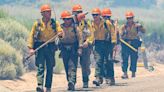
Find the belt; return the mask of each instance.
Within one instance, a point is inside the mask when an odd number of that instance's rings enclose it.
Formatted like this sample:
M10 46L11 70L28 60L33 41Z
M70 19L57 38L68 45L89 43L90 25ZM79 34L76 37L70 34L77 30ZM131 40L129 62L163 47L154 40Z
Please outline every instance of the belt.
M105 40L95 40L95 43L105 43Z

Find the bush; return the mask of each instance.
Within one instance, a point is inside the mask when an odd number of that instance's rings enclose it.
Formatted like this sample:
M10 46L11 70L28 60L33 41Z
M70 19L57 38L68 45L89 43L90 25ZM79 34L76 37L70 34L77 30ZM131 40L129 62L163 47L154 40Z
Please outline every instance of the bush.
M12 47L11 48L10 44L5 42L4 40L0 39L0 44L1 42L0 49L0 79L13 79L22 75L24 70L23 71L22 56L19 51L18 51Z
M0 18L4 18L8 17L8 13L6 12L2 9L0 9Z
M26 27L28 31L32 31L31 30L34 20L27 17L19 16L14 17L15 21L16 20L21 24Z
M8 18L4 18L0 19L0 26L1 24L0 29L0 38L8 42L15 48L17 49L15 50L19 50L22 52L20 53L26 52L27 48L26 44L26 40L28 35L28 31L27 31L26 27L23 26L23 25L16 21L12 19Z
M164 35L163 37L164 33L163 29L164 30L163 28L164 22L148 22L150 23L146 23L145 25L147 32L146 39L148 42L149 43L153 43L151 42L158 44L164 44L163 39L164 41Z

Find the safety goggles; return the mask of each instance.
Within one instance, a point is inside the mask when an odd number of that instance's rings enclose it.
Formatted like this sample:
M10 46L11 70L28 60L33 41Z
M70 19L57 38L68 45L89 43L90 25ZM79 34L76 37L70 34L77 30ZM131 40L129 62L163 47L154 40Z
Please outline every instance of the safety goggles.
M99 16L99 14L92 14L92 16Z
M103 18L108 19L110 19L111 16L103 16Z
M132 17L129 17L125 19L130 20L134 18Z
M82 11L76 11L77 14L82 13Z
M64 22L66 20L71 20L73 18L63 18Z

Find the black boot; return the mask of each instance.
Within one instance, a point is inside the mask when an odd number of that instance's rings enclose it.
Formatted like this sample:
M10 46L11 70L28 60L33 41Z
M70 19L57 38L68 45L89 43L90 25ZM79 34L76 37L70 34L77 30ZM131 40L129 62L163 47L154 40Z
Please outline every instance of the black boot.
M100 77L100 82L99 80L100 84L103 84L103 77Z
M51 88L46 88L46 92L51 92Z
M75 90L75 86L73 82L69 82L68 85L68 90L73 91Z
M125 73L120 77L123 79L128 79L128 75L127 72L123 72Z
M135 72L132 72L132 78L136 77L136 76Z
M115 78L110 78L110 86L116 85L115 84Z
M106 83L106 84L110 84L110 79L108 78L105 79Z
M97 77L96 78L93 82L93 84L97 85L95 86L100 86L100 79L101 78Z
M44 86L39 86L36 88L36 92L44 92L43 87Z
M88 86L89 76L83 76L83 88L88 88Z
M84 82L83 84L83 88L88 88L88 82Z

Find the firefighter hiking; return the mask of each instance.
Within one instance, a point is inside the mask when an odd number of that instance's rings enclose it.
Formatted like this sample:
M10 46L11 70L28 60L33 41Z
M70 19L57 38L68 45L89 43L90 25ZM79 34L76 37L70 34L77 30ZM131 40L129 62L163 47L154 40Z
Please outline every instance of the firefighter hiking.
M45 83L46 91L47 92L51 92L52 81L53 73L53 68L55 65L55 60L54 55L55 57L55 52L57 49L57 47L54 41L55 39L50 40L48 43L41 48L37 50L35 49L37 48L43 44L47 41L55 36L60 32L59 38L62 38L64 36L63 30L60 26L60 25L57 21L52 18L51 17L51 8L50 6L45 4L41 6L40 10L42 17L42 18L37 20L34 24L31 31L28 43L29 50L31 55L35 53L35 64L37 67L37 84L36 91L39 92L43 92L44 90L44 85ZM46 78L44 81L44 77L45 65L46 67ZM53 27L54 26L56 27Z
M115 75L114 62L120 62L115 60L116 52L119 44L121 44L122 49L121 54L123 62L122 63L122 73L123 71L122 79L129 79L127 70L128 68L128 59L130 55L131 60L131 64L130 69L132 72L132 78L136 77L137 66L138 52L138 48L141 46L142 42L138 34L141 32L145 34L145 30L142 25L138 22L134 22L134 13L130 11L126 12L126 16L127 22L119 29L118 20L111 19L112 15L112 11L108 8L101 9L102 11L98 8L93 8L91 12L92 19L85 19L88 13L84 13L81 5L77 4L72 7L72 13L68 10L63 11L60 17L63 22L61 25L56 19L51 18L51 7L48 5L42 5L40 11L43 17L35 22L32 28L29 39L28 45L30 53L29 57L25 58L27 59L35 53L35 63L37 67L37 83L36 92L43 92L45 87L47 92L51 92L52 80L53 74L53 68L55 65L55 51L60 50L60 57L62 58L66 76L67 84L68 88L66 89L69 91L75 91L76 89L77 77L77 73L78 61L81 66L82 76L83 88L89 88L89 82L91 71L90 65L91 63L90 56L92 51L94 56L95 62L95 80L92 81L95 86L101 86L105 79L107 86L114 86L116 81L115 79ZM44 81L44 75L45 65L46 67L46 77ZM58 43L55 42L55 38L58 38Z

